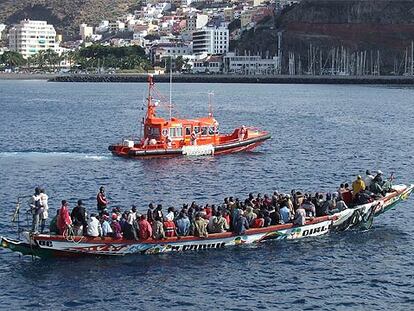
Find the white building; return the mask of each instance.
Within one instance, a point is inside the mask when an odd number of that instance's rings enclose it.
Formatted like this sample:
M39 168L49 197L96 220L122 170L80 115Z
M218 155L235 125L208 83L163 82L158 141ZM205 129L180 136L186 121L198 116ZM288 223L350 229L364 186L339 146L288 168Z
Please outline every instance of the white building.
M229 49L229 30L224 27L217 28L206 28L193 32L193 54L200 54L204 53L211 54L226 54Z
M159 43L153 45L150 50L150 58L152 63L155 64L160 63L164 60L170 58L175 59L180 56L183 57L187 55L191 54L191 47L186 44L182 43Z
M108 31L109 31L109 22L108 20L104 20L102 21L101 21L99 25L95 28L95 31L98 33L104 33Z
M125 31L125 23L120 21L116 21L114 22L109 22L108 29L108 30L112 32L116 32Z
M226 55L223 60L224 66L224 73L231 73L249 75L266 75L275 74L278 72L278 68L280 64L279 59L276 55L272 58L266 58L264 59L260 56L239 56L232 52Z
M92 37L93 35L93 27L91 27L86 24L81 24L80 27L80 35L82 40L85 41L87 39Z
M221 56L215 56L217 55L211 56L211 55L204 58L202 58L193 62L191 70L192 73L213 73L217 74L222 72L222 68L223 60Z
M27 59L41 51L51 50L55 51L57 50L56 37L56 32L53 25L48 25L46 21L42 21L22 20L21 22L10 29L9 34L9 47L11 51L15 51L21 53L24 58Z

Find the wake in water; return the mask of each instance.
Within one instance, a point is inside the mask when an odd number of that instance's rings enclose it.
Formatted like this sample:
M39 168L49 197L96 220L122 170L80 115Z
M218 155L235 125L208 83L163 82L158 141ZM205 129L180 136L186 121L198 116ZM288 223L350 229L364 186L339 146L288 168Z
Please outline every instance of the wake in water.
M28 158L54 157L54 158L58 157L60 158L65 157L63 158L79 159L102 160L106 160L112 158L110 154L105 155L103 154L97 154L77 152L59 151L33 151L18 151L4 152L0 152L0 158L4 157L5 158L9 157Z

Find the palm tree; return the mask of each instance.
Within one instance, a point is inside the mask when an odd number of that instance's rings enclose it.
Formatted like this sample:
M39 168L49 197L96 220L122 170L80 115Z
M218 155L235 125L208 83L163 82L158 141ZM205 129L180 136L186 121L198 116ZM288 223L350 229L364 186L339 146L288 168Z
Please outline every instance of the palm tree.
M2 56L1 60L7 68L13 68L21 66L25 64L26 62L22 55L20 53L11 51L6 51Z

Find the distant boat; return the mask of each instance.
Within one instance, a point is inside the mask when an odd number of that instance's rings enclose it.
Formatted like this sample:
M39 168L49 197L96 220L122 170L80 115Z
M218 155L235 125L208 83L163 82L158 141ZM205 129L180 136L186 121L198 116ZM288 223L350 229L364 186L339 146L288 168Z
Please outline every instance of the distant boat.
M217 120L213 116L212 110L207 117L195 119L181 119L171 116L171 99L169 104L170 112L170 119L161 118L156 115L156 109L159 104L152 96L155 90L155 86L151 75L148 80L148 87L147 108L146 115L143 121L144 130L142 138L137 141L126 139L120 143L111 145L108 148L114 155L119 156L133 158L166 157L205 155L214 155L231 153L251 150L255 148L271 137L270 133L251 127L241 126L229 134L220 134Z
M240 235L230 232L210 234L205 239L193 236L173 237L160 240L149 239L136 241L123 239L79 236L51 235L41 234L33 235L28 232L23 233L24 238L20 240L2 237L0 246L22 254L43 257L91 256L119 256L133 254L152 254L192 250L201 250L219 248L231 246L264 242L270 240L289 240L320 236L335 231L343 231L354 228L368 229L372 224L373 218L390 209L403 200L407 199L414 189L414 184L410 185L395 185L392 192L379 199L369 203L349 208L328 216L317 217L307 221L304 226L297 226L292 223L273 225L268 227L248 229L244 234Z

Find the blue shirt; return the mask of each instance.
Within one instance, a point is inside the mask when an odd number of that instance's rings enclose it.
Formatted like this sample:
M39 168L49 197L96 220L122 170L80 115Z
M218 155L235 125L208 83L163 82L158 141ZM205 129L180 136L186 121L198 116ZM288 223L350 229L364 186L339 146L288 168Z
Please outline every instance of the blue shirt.
M188 235L189 233L190 225L190 221L188 217L184 217L176 220L177 232L179 235L184 236Z
M102 224L102 234L103 236L107 236L111 233L113 232L111 227L108 221L105 220Z
M282 219L283 223L289 223L290 221L290 213L289 209L285 206L281 208L280 211L281 221Z

